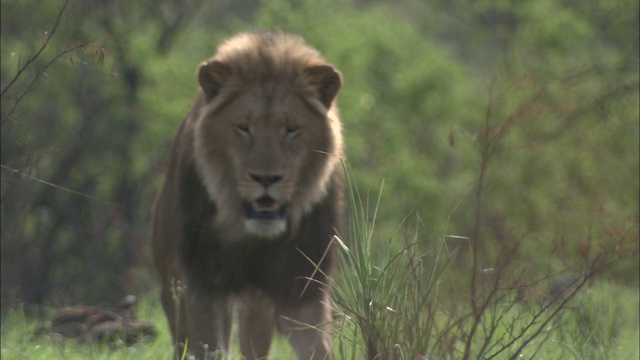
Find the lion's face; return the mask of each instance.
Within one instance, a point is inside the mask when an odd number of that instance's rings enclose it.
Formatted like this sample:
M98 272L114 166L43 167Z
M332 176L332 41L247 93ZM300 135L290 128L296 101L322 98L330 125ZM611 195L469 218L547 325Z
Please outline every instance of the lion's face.
M200 80L207 104L200 110L194 134L195 156L197 165L209 195L217 206L215 226L226 231L231 238L249 235L265 238L277 237L296 227L298 220L325 196L329 178L338 163L342 145L339 121L331 106L332 95L330 101L323 97L322 89L312 79L318 72L330 81L340 81L339 74L326 65L320 70L310 70L306 84L294 84L277 80L256 81L252 84L230 84L230 74L219 75L230 70L219 62L213 61L200 67ZM215 88L207 88L213 83Z

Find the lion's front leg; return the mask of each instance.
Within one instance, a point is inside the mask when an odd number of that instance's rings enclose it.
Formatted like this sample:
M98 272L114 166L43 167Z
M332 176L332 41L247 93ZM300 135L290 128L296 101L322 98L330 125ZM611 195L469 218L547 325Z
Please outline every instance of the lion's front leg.
M174 358L179 358L179 356L182 352L182 346L179 344L184 344L186 339L186 331L185 304L175 297L169 285L165 285L161 292L161 300L168 322L174 345L175 345L176 357Z
M332 316L328 296L324 296L322 299L293 307L288 307L279 309L278 323L283 333L288 339L299 359L329 360L333 359L331 348L331 326Z
M248 360L266 358L268 353L275 329L276 325L275 318L275 305L269 298L258 292L250 292L242 297L239 302L238 311L239 326L240 348L243 356Z
M186 301L187 333L188 351L198 359L204 359L206 353L219 353L216 355L228 354L231 324L232 319L230 305L227 298L213 300L209 298L187 291Z

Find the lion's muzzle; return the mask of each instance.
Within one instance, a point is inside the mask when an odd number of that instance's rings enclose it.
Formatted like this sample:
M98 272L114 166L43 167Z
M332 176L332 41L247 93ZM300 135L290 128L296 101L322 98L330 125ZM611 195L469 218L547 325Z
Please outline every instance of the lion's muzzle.
M245 231L263 238L274 238L283 235L287 229L287 216L289 212L288 205L280 203L267 194L265 194L252 201L245 201L243 204L243 214L245 218Z
M244 216L248 219L271 220L284 220L288 212L288 206L277 203L276 201L267 195L265 195L250 203L246 201L243 205Z

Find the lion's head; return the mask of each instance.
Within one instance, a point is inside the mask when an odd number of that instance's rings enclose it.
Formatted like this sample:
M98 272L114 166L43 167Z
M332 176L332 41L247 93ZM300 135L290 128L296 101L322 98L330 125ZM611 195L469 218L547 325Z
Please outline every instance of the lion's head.
M197 71L201 90L200 107L195 110L194 150L196 165L209 195L218 208L214 226L226 232L227 238L237 238L249 235L265 238L273 238L295 230L301 217L324 198L332 174L338 166L342 152L341 126L334 100L342 82L340 73L322 59L317 51L306 46L301 38L289 35L268 33L252 33L237 35L222 45L215 56L201 65Z

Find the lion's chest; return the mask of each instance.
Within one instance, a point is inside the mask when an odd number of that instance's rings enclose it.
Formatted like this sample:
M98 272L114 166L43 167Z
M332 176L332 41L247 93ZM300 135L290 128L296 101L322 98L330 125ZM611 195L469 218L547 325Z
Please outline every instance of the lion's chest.
M186 241L182 250L182 264L187 276L188 284L211 296L239 293L248 290L260 290L273 298L283 301L299 298L308 286L308 279L314 276L315 268L314 263L321 262L316 250L289 241L279 241L259 242L248 244L231 244L219 241L214 238L202 237Z

